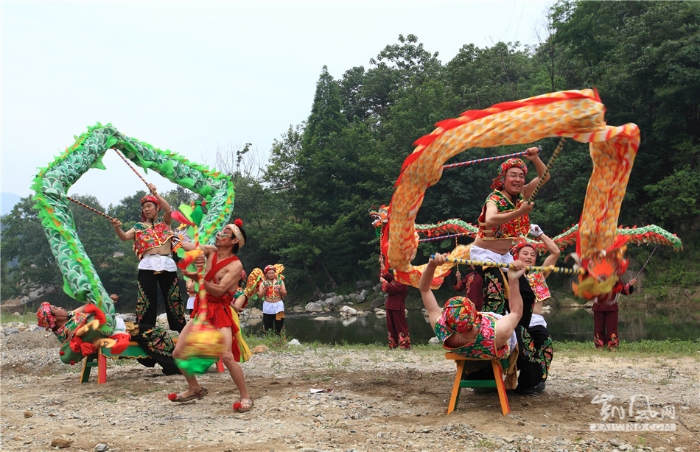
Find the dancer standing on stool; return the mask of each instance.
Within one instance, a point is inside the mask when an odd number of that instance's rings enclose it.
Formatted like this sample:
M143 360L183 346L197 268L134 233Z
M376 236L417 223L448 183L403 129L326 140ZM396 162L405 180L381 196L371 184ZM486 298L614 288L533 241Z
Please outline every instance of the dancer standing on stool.
M156 326L157 310L157 301L158 285L164 299L168 323L171 330L180 332L185 326L184 312L185 308L178 283L177 268L176 264L172 258L171 252L173 233L170 227L172 210L170 205L157 191L153 184L147 184L151 194L141 198L141 220L125 233L121 228L121 222L117 219L110 220L118 237L123 241L134 240L133 248L140 261L138 268L138 297L136 309L137 322ZM162 208L163 214L162 221L157 216Z

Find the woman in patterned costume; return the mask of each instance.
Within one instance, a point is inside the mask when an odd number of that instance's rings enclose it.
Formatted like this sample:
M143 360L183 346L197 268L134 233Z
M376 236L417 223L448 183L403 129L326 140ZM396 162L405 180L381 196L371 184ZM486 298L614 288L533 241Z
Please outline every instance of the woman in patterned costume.
M509 279L513 288L509 295L510 313L504 316L488 312L478 312L467 297L454 297L447 301L444 308L440 307L430 287L436 268L446 262L446 255L436 254L428 263L420 279L419 288L424 305L428 313L430 324L445 349L467 357L484 359L508 357L515 348L516 341L515 332L523 312L523 301L518 288L518 279L524 274L524 270L510 271Z
M138 297L136 309L137 322L152 325L156 325L157 311L157 294L159 285L165 304L167 317L170 330L181 332L185 325L184 313L185 309L179 287L176 262L172 259L172 240L174 235L170 227L172 209L166 200L159 194L153 184L147 184L151 194L141 198L141 220L125 233L121 228L121 222L117 219L110 220L118 237L123 241L134 240L133 248L140 261L138 268ZM163 219L159 221L158 216L161 209L163 210Z
M510 264L513 260L510 250L517 238L528 234L530 227L529 212L533 209L533 204L525 201L531 196L541 179L545 182L549 179L549 173L545 174L546 167L539 157L538 148L532 147L527 149L525 158L534 164L539 175L526 184L527 166L523 160L516 158L509 159L501 165L499 174L493 181L491 188L495 190L488 196L478 220L478 234L471 247L470 258L474 260ZM507 296L506 279L501 268L494 267L483 267L482 271L484 302L483 311L504 314L507 307Z
M91 304L84 305L72 311L43 302L37 312L37 325L51 331L61 343L60 357L62 362L72 364L86 356L97 352L97 348L92 344L106 337L98 328L89 328L91 323L103 316L100 310ZM111 338L117 342L128 345L129 339L137 342L145 352L149 353L150 357L137 359L141 364L147 367L153 367L157 362L162 368L162 372L166 375L172 375L180 373L172 357L174 343L165 330L161 328L124 321L116 317L116 327ZM112 350L117 350L117 345Z
M526 278L535 296L535 301L531 318L528 326L521 325L521 330L518 336L521 352L517 363L519 372L517 392L526 395L543 392L553 354L552 339L548 331L546 322L541 314L543 304L552 297L545 280L551 272L535 270L526 273ZM554 266L561 252L554 241L543 233L540 227L533 224L529 233L544 243L549 254L545 259L542 266ZM520 261L526 266L536 266L537 253L534 247L523 239L513 249L513 258Z

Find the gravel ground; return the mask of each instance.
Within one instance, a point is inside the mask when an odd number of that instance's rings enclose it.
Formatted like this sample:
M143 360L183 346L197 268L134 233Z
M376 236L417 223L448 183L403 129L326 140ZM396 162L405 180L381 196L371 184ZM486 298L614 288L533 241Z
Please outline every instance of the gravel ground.
M617 450L700 451L700 386L698 358L628 358L609 353L582 358L569 352L555 355L545 393L535 397L509 395L512 414L502 416L496 394L477 395L464 388L457 411L445 415L454 376L454 363L446 361L439 348L406 351L377 349L292 346L285 352L262 351L242 365L255 406L249 413L234 413L230 407L239 395L228 374L211 370L199 379L210 393L194 403L176 404L167 400L167 393L185 390L182 376L164 376L131 360L109 361L107 384L97 385L95 371L89 383L79 385L80 365L68 366L59 362L57 340L40 330L7 334L8 327L0 336L2 385L0 449L13 451L72 450L97 451L176 450L209 451L245 450L250 451L329 451L422 450L581 451ZM676 432L592 432L589 425L602 423L608 413L607 423L638 429L646 423L672 425ZM646 414L652 420L630 418ZM328 392L311 393L317 388Z

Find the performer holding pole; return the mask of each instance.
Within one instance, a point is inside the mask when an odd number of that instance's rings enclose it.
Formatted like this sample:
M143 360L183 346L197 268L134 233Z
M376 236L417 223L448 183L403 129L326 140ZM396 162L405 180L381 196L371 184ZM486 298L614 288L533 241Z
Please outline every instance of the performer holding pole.
M483 283L484 311L504 314L507 306L507 293L508 279L495 264L509 264L514 261L510 251L514 240L527 235L530 230L529 214L535 205L525 201L532 196L537 186L549 179L547 168L540 158L538 147L529 147L524 157L534 164L538 176L526 183L527 166L523 160L516 158L509 159L501 165L499 174L493 181L491 187L494 191L488 196L478 219L478 234L471 247L470 256L471 260L488 262L478 271L482 272ZM526 283L520 290L530 291ZM526 306L525 313L531 306Z
M154 184L150 183L146 185L152 193L141 198L141 221L136 223L134 227L125 232L121 228L121 221L112 218L111 222L118 237L123 241L134 240L133 248L140 261L138 268L138 297L136 309L137 322L156 326L157 310L157 301L158 285L165 302L166 312L170 329L180 332L185 326L184 312L185 308L178 283L177 266L171 255L173 232L170 227L172 209L168 202L158 193ZM162 209L163 217L159 220L159 214Z

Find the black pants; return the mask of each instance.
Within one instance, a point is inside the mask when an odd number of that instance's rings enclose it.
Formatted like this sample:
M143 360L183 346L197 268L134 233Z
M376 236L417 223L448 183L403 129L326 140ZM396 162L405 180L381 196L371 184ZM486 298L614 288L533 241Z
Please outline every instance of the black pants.
M263 333L274 330L277 335L280 335L282 330L284 327L284 318L277 320L277 314L267 314L263 313Z
M136 309L137 322L150 325L156 325L157 311L157 305L158 285L165 302L165 309L170 330L181 332L186 323L184 316L185 305L183 303L178 282L178 277L176 272L157 272L150 270L139 270L138 275L138 297Z
M138 362L147 367L153 367L158 363L162 368L163 375L173 375L181 373L174 361L172 354L175 346L173 341L168 335L166 331L161 328L153 327L152 325L136 324L139 329L139 333L132 336L132 340L136 341L150 356L146 358L139 358Z
M517 365L520 372L518 378L518 389L526 390L535 386L539 383L546 381L553 354L552 340L547 328L541 325L537 325L527 329L520 326L516 327L516 334L520 351L517 362Z

